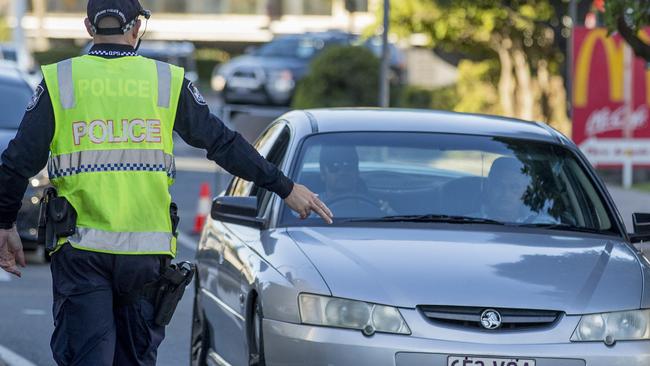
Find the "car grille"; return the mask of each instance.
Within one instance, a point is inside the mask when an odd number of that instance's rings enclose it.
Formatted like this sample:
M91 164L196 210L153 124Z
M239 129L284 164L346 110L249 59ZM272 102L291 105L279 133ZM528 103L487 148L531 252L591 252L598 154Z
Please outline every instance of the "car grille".
M250 70L238 70L233 73L233 76L244 78L248 78L255 79L257 78L257 75L254 71Z
M561 317L561 312L544 310L505 309L499 308L489 308L497 311L501 314L502 324L499 330L517 330L548 327L554 324ZM482 329L481 320L481 314L488 308L480 307L467 307L435 306L426 305L419 307L420 311L430 320L434 322L463 327Z

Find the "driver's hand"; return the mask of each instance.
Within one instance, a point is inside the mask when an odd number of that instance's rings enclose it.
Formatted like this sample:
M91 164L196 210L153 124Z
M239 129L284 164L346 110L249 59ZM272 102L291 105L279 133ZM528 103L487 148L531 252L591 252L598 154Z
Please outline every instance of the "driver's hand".
M0 268L20 278L21 273L17 266L26 267L25 258L22 243L15 226L11 229L6 230L4 229L0 229Z
M299 214L301 219L307 219L312 211L319 215L326 223L331 224L333 223L333 215L329 208L318 198L318 195L310 191L306 186L295 183L291 194L285 199L285 203L293 210Z

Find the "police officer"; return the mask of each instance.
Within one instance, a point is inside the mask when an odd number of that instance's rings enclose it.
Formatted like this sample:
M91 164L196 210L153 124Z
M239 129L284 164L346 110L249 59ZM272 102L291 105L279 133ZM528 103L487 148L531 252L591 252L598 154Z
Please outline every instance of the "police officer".
M182 68L137 56L141 16L150 17L137 0L89 0L85 25L95 42L89 54L43 67L44 78L28 107L17 135L3 154L0 169L0 268L18 276L26 261L14 223L29 179L47 163L51 182L77 211L76 233L60 240L52 257L54 333L50 342L54 358L58 365L155 365L157 348L164 337L164 328L153 323L153 305L143 296L132 302L124 303L119 299L158 279L161 257L175 256L176 245L169 213L171 200L168 189L175 177L172 132L176 131L188 144L207 150L207 157L230 172L281 196L289 207L305 218L313 211L331 224L332 213L309 189L293 182L262 157L238 134L226 128L221 121L210 113L205 101L195 86L185 78Z

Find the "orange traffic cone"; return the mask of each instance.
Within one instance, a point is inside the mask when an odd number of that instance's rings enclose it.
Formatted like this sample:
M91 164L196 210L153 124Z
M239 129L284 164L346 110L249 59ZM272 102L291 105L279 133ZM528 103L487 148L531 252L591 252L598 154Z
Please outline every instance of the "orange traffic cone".
M198 200L197 211L195 218L193 232L195 234L199 234L202 230L206 222L207 218L210 213L211 199L210 187L208 183L203 182L200 187L199 202Z

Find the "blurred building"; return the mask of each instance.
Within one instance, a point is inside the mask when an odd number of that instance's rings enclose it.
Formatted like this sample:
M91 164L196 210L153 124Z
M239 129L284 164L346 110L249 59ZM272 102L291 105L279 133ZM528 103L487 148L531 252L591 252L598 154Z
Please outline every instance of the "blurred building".
M346 0L193 0L189 1L171 0L141 0L142 4L153 12L154 16L149 22L147 39L182 40L209 42L264 42L270 40L274 34L291 33L300 33L309 31L342 30L360 32L375 22L377 6L381 6L381 0L352 0L357 10L353 15L346 10ZM24 18L22 23L28 37L32 39L88 39L80 19L84 14L87 0L30 0L28 6L28 15Z

